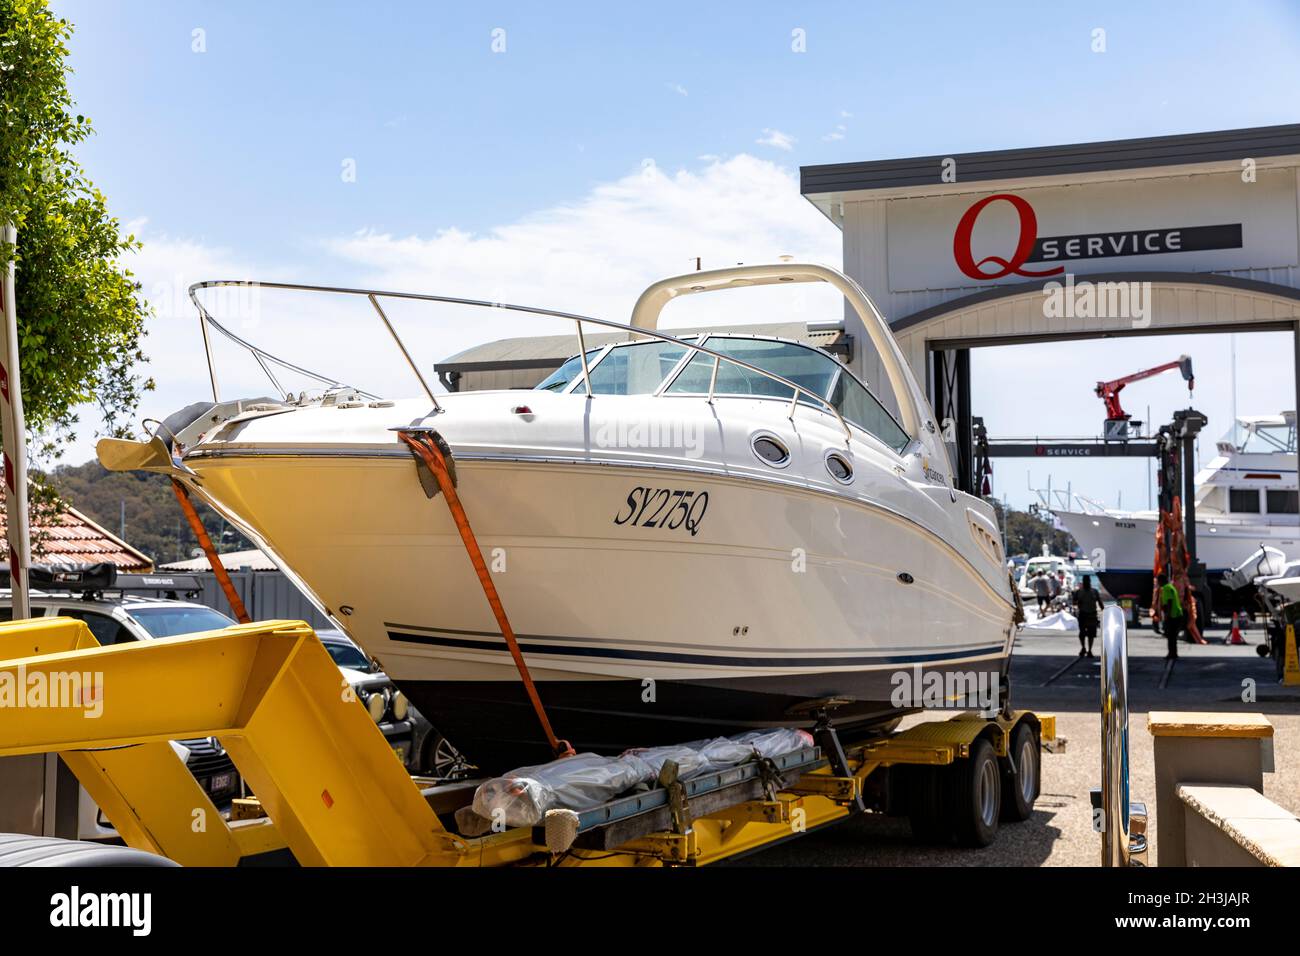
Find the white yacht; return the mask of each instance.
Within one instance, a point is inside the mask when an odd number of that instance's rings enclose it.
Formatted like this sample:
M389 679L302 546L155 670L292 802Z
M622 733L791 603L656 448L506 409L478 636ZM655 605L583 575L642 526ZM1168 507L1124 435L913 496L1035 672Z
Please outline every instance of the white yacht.
M1261 548L1275 549L1290 558L1300 557L1300 503L1298 497L1295 411L1278 415L1237 419L1234 431L1217 443L1217 455L1196 474L1196 545L1198 557L1206 566L1215 595L1215 608L1227 608L1231 599L1222 583L1223 576ZM1077 495L1078 510L1052 509L1087 554L1099 549L1105 554L1105 567L1098 573L1111 595L1151 595L1157 511L1122 512L1109 510Z
M1300 561L1287 563L1279 575L1267 579L1262 582L1263 586L1273 591L1286 603L1300 602Z
M1036 593L1031 582L1040 572L1049 577L1057 577L1060 572L1064 572L1067 586L1072 589L1074 582L1074 565L1068 558L1058 555L1052 555L1044 545L1044 553L1028 559L1022 569L1018 584L1018 590L1022 599L1027 602L1036 599Z
M783 263L692 273L656 283L643 293L628 324L527 309L576 321L578 354L535 389L433 394L381 309L387 296L515 309L436 296L296 288L369 298L426 390L421 398L383 399L335 384L322 396L229 401L202 401L171 417L149 442L101 441L99 458L112 470L142 468L174 476L253 539L372 655L427 718L481 766L503 768L550 758L528 698L445 500L398 433L435 434L453 461L460 497L556 734L580 749L601 752L810 720L799 706L827 698L844 699L834 716L839 724L882 722L899 716L898 682L931 671L1004 686L1016 606L993 511L984 501L958 492L935 418L882 317L856 283L826 266ZM882 361L897 416L831 354L799 342L751 335L701 334L686 341L658 331L659 311L677 296L788 282L830 282L859 314ZM275 366L297 368L236 338L200 305L201 324L248 346L276 385ZM581 335L592 329L622 331L626 340L588 350Z

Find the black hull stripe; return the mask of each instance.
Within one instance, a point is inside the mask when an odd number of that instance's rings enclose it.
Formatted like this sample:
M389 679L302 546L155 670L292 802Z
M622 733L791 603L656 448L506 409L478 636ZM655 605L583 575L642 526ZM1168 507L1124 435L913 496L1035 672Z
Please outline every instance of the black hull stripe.
M998 644L966 649L958 653L948 652L878 656L832 657L731 657L620 649L529 644L520 644L520 651L532 654L611 659L651 661L748 668L760 667L817 668L858 665L899 664L950 661L1004 653L1004 645ZM413 634L389 630L387 635L391 641L451 648L505 652L506 648L502 641L491 642L422 634Z
M501 639L500 631L473 630L439 627L441 628L428 627L398 622L384 621L385 629L406 633L411 631L424 632L436 635L453 635L459 637L476 637L497 640ZM522 641L543 641L551 643L561 643L565 641L575 641L593 645L607 639L581 638L533 633L524 634L516 633L516 638ZM831 647L807 648L808 656L813 657L820 655L832 656L841 649ZM967 653L971 650L971 645L960 644L938 646L937 650ZM730 650L734 649L707 645L695 645L708 650ZM897 647L881 647L880 653L905 650Z

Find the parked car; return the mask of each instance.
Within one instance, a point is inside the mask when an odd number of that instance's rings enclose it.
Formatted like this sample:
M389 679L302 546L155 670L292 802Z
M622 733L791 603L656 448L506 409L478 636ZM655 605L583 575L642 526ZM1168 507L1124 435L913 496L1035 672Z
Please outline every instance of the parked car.
M358 699L378 725L389 745L408 770L419 771L420 743L430 728L428 722L418 713L377 664L341 631L320 629L315 633L340 670Z
M32 593L30 602L32 617L61 616L83 620L102 646L156 639L223 628L236 623L229 617L203 605L185 601L145 597L122 593L116 597L107 597L96 591L81 594L69 592ZM232 760L215 737L177 740L170 743L220 812L228 814L232 800L243 793L242 780ZM82 788L78 809L80 839L100 840L117 838L117 834L103 813ZM0 621L12 620L11 594L4 592L0 594Z
M459 779L470 776L474 768L418 711L393 684L376 661L370 657L342 631L321 629L315 633L341 670L359 699L379 725L390 745L411 772L441 779Z

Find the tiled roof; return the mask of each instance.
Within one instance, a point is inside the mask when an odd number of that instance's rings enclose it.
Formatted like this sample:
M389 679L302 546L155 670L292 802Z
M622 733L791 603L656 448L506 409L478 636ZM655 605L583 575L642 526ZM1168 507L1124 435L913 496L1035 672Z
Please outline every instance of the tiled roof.
M33 544L33 562L53 564L110 562L123 572L136 573L154 570L152 562L148 557L97 524L85 515L70 507L65 507L65 511L49 524L31 528ZM7 562L7 545L0 541L0 563ZM2 507L0 509L0 540L7 529Z
M239 571L246 568L253 571L276 571L278 567L259 549L250 549L223 553L219 555L223 567L228 571ZM206 556L164 564L157 570L164 571L191 572L207 572L211 570L211 565Z

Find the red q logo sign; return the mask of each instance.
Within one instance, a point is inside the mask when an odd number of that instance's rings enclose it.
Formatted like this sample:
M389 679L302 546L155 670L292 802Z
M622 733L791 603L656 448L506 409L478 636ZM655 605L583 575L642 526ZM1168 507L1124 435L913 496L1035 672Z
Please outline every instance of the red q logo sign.
M1032 253L1037 237L1037 221L1033 208L1027 200L1013 194L995 194L986 197L973 204L963 215L954 234L953 253L957 266L968 277L982 280L997 279L1013 274L1029 277L1049 276L1064 272L1063 266L1041 271L1029 271L1022 268ZM1017 245L1009 261L996 256L989 256L975 262L971 246L973 230L978 216L987 205L999 200L1011 203L1018 212L1020 230ZM994 271L984 271L983 267L990 263L999 268Z

